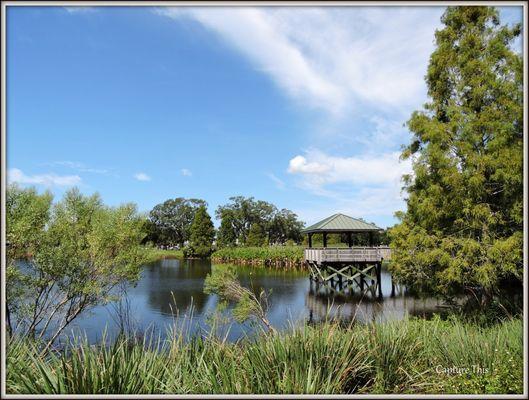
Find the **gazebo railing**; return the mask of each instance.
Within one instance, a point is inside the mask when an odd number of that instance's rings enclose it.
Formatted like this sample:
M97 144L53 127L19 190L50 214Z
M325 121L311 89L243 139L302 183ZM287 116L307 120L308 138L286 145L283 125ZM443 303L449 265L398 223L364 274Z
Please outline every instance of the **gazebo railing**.
M323 248L308 248L304 250L304 257L306 261L319 262L317 263L326 262L379 262L383 259L386 260L391 257L391 251L389 247L384 247L358 247L336 248L331 248L327 247Z

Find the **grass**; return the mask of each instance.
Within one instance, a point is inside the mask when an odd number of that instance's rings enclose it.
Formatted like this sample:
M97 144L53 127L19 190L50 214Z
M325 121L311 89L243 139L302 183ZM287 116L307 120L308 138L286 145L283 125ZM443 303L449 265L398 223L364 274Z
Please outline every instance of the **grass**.
M272 267L303 268L303 246L274 246L252 247L244 247L232 247L219 249L212 254L212 261L217 262L254 265L260 265Z
M148 263L158 261L162 259L169 258L183 258L183 252L180 250L168 250L160 249L153 247L145 247L143 248L146 253L147 261Z
M212 335L185 340L184 335L175 330L164 340L149 341L121 337L111 346L89 346L86 342L68 345L61 353L39 354L37 345L21 339L10 339L7 348L7 393L27 394L120 393L126 394L247 393L304 393L308 394L345 393L523 393L523 324L520 318L485 327L455 319L443 320L435 318L431 320L412 319L381 324L341 326L332 322L311 326L294 327L277 335L263 334L255 339L229 343ZM449 367L469 368L465 373L446 372ZM472 365L481 368L482 372L472 369Z

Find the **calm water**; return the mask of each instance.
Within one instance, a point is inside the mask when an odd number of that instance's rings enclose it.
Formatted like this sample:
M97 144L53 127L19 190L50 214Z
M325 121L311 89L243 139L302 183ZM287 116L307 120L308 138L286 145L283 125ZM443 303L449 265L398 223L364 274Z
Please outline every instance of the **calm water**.
M215 266L208 260L188 260L166 259L143 267L141 279L134 287L128 287L123 301L96 308L74 321L68 330L68 335L76 335L84 331L90 343L98 341L106 328L109 338L119 332L120 326L118 315L130 315L128 325L140 331L150 329L163 335L168 327L175 323L179 326L186 326L190 334L204 334L209 330L212 316L216 308L218 300L217 295L207 295L202 292L205 277ZM379 302L356 299L340 300L331 298L315 293L311 288L307 272L285 272L261 268L237 267L240 280L243 285L257 290L264 289L271 292L268 316L275 328L284 329L293 324L320 321L330 316L347 321L354 319L361 322L403 318L406 314L415 315L429 315L441 305L441 301L434 299L415 299L402 294L391 297L391 279L389 274L383 270L382 279L383 301ZM249 324L232 323L220 325L219 334L228 336L228 340L234 340L253 333L255 328ZM120 304L128 313L118 312Z

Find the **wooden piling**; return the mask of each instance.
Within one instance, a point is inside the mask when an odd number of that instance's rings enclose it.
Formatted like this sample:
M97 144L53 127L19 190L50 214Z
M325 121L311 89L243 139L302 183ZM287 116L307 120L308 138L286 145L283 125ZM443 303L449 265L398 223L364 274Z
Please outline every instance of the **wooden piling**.
M377 272L377 276L378 294L378 298L381 300L383 298L382 291L382 287L381 282L382 284L381 273L381 263L377 263L376 274Z

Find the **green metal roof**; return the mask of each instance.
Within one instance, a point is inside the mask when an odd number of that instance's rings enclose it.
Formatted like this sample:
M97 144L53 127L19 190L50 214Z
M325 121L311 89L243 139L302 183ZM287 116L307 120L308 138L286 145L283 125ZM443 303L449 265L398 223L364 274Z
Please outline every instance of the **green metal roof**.
M369 223L360 219L353 218L343 214L335 214L327 218L302 230L302 233L334 232L358 232L379 231L383 229L378 227L375 224Z

